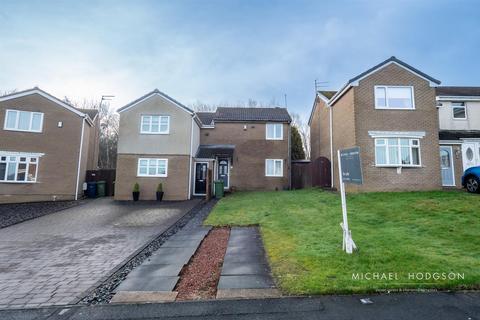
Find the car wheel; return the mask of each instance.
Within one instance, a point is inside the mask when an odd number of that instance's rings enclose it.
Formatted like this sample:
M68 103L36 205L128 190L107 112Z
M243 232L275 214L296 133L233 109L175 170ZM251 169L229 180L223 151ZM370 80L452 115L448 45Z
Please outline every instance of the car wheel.
M467 178L466 185L467 191L471 193L480 193L480 182L479 178L475 177L476 176L472 176Z

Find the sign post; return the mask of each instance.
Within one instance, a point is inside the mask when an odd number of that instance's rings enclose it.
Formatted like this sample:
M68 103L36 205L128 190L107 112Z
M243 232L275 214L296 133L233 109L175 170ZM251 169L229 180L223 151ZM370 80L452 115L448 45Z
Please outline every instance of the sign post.
M360 157L360 147L354 147L348 149L338 150L338 157L339 179L341 197L343 221L340 225L341 225L343 232L343 237L342 250L345 250L349 255L357 248L352 238L351 231L348 225L347 207L345 189L345 183L362 184L363 182Z

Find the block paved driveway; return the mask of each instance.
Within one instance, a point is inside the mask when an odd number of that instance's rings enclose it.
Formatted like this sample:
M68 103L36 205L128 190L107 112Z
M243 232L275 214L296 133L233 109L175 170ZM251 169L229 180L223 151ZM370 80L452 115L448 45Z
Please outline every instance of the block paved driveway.
M200 201L194 200L181 202L121 203L114 202L111 198L100 198L79 206L0 229L0 308L14 308L69 304L77 302L84 292L105 276L116 266L122 262L143 245L168 228Z

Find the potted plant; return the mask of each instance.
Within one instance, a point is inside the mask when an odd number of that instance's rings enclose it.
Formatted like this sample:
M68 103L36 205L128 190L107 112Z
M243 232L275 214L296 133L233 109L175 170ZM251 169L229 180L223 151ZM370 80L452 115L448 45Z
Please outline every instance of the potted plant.
M157 187L156 196L157 201L162 201L164 193L163 191L163 187L162 183L159 183Z
M138 201L139 199L140 192L140 188L138 183L135 183L134 185L132 194L133 198L134 201Z

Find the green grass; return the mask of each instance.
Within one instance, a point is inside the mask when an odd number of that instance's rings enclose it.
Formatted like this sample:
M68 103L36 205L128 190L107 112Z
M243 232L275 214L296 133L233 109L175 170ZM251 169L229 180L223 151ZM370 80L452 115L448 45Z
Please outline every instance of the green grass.
M281 289L288 294L312 294L369 292L388 289L445 289L480 288L480 196L458 191L408 192L400 193L364 193L347 195L350 230L359 250L352 255L348 255L342 251L342 232L339 224L342 220L339 194L313 189L306 190L274 192L239 192L222 199L216 206L205 223L218 226L234 226L259 225L274 276ZM412 280L407 278L410 272L449 273L464 274L464 279ZM399 280L352 280L352 274L368 272L396 273Z

